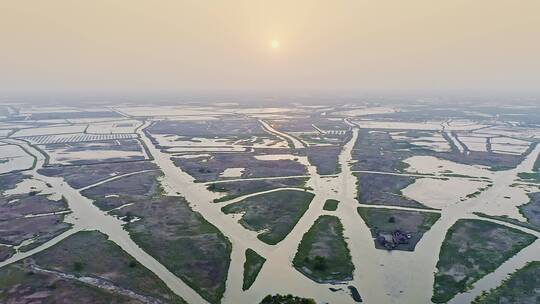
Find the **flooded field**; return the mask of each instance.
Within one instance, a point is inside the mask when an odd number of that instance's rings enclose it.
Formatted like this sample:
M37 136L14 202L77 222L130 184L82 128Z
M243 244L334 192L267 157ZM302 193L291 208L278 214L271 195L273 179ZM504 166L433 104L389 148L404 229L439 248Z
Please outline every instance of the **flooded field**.
M11 144L4 144L0 146L0 174L28 169L32 167L34 162L34 158L30 155L29 155L19 146Z
M0 302L16 303L34 298L53 299L59 295L72 300L74 293L113 303L258 303L276 294L315 299L316 303L470 303L483 292L502 287L499 293L509 297L506 277L540 259L537 208L540 183L538 179L539 127L524 120L514 127L509 122L476 108L434 109L428 118L424 108L355 104L248 107L236 102L163 106L109 105L105 108L39 107L20 105L19 111L0 116ZM516 278L529 292L538 293L540 286L529 286ZM51 289L49 282L59 282Z

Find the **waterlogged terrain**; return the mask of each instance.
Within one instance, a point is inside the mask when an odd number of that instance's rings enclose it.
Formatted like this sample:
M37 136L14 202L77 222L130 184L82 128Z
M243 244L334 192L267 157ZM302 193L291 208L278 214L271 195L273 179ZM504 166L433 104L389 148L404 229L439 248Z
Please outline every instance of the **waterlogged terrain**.
M0 301L4 303L327 303L535 303L540 297L538 278L540 255L540 110L539 106L506 107L488 104L410 102L375 104L353 103L274 105L195 103L172 105L122 105L63 107L38 107L22 104L1 105L0 128Z

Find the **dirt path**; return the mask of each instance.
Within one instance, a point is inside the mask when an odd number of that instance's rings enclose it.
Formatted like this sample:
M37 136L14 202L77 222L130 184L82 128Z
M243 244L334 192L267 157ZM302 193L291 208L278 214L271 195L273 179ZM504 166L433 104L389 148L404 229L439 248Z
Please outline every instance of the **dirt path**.
M45 269L38 266L32 263L33 264L26 265L29 269L35 272L54 275L54 276L62 279L69 280L78 281L83 283L89 285L131 298L146 304L162 304L163 302L157 299L151 297L138 294L132 290L126 289L116 285L111 282L101 278L91 277L87 277L83 276L79 277L71 274L53 270Z
M238 202L251 197L269 193L277 192L281 191L290 190L309 193L313 193L302 188L286 187L282 188L279 188L262 191L248 194L225 201L217 203L215 204L220 207L220 208L227 205Z
M231 182L244 181L265 180L283 179L304 178L309 178L312 176L308 175L298 175L296 176L287 176L267 177L258 177L246 178L226 179L213 181L201 183L207 185L211 184L215 184ZM326 175L323 177L334 177L338 175L336 175Z
M78 189L79 192L90 189L109 182L126 177L127 177L138 174L149 172L158 171L158 169L150 169L148 170L144 170L118 175L102 180L93 184Z

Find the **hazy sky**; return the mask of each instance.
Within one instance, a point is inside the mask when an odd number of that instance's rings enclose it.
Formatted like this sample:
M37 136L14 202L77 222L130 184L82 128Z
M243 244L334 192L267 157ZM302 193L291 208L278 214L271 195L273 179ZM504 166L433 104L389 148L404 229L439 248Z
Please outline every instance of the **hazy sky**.
M456 0L318 1L200 0L148 1L126 0L56 0L38 1L0 0L0 98L14 93L71 92L137 92L237 90L417 90L496 90L523 91L540 90L540 0ZM271 49L271 40L280 41L279 49Z

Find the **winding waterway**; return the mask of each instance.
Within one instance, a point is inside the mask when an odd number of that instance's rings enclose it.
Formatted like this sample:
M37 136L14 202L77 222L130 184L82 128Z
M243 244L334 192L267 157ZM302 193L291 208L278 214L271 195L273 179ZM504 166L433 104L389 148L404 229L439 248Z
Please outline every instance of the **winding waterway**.
M0 263L0 267L13 263L52 246L72 234L82 230L97 230L107 235L110 240L114 242L139 262L163 280L170 289L190 303L207 303L199 294L194 291L181 280L173 274L161 264L132 241L127 231L123 229L124 222L100 210L95 206L91 200L81 195L79 191L70 186L60 177L50 177L39 174L37 170L43 166L44 161L44 157L37 157L38 159L36 168L26 173L32 176L32 181L41 181L50 185L50 189L55 193L63 195L67 201L72 213L66 216L65 221L72 224L73 228L48 242L30 251L22 253L17 253L9 259ZM21 141L20 144L25 145L27 150L31 153L38 156L42 153L26 143ZM35 187L43 187L42 183L36 182Z
M315 195L307 211L286 238L275 246L266 244L257 239L257 232L247 230L238 223L238 216L224 215L220 210L223 205L235 202L250 196L280 190L272 190L248 195L218 204L212 202L220 195L208 190L206 183L195 183L194 178L174 165L170 154L159 151L143 131L150 123L146 122L136 131L163 174L160 181L168 196L184 196L192 208L220 230L232 242L232 253L225 293L222 304L257 303L268 294L281 293L313 298L322 303L353 303L345 284L342 291L333 292L328 289L336 285L316 283L293 268L292 261L302 237L321 214L330 214L322 211L325 199L335 199L341 202L332 214L340 218L355 268L353 281L345 282L358 288L365 303L429 303L432 293L433 281L440 248L448 229L460 218L477 218L471 213L479 211L491 214L514 214L517 206L525 203L523 190L512 186L519 172L530 171L540 150L539 144L516 169L494 173L491 177L493 185L476 197L457 202L440 211L441 217L423 237L417 245L415 252L377 250L374 246L370 231L356 211L358 206L356 178L351 170L353 148L359 135L359 128L345 119L352 128L352 135L339 154L340 173L332 176L320 176L305 156L297 159L307 167L309 179L306 184ZM41 246L24 253L18 253L9 259L0 263L0 267L14 262L46 249L72 234L82 230L97 230L105 234L139 262L157 275L173 291L191 303L207 303L196 292L133 242L123 227L124 222L98 209L91 200L81 195L80 190L73 189L62 178L43 176L36 171L44 165L44 155L23 141L17 142L38 159L35 168L28 172L34 180L50 184L54 192L63 195L67 200L72 213L66 216L66 222L73 224L73 228ZM523 266L527 261L540 259L540 242L532 244L475 284L473 290L457 296L451 303L463 303L471 300L483 290L498 286L507 274ZM247 248L255 250L267 260L252 287L246 291L242 291L244 253ZM259 121L267 131L292 142L295 148L303 148L302 143L294 137L276 130L263 121ZM408 210L417 210L413 208L385 206L365 206L373 208L388 208ZM97 183L93 186L141 172L135 172ZM519 227L515 227L536 235L540 234ZM513 226L509 224L497 222L504 225Z

